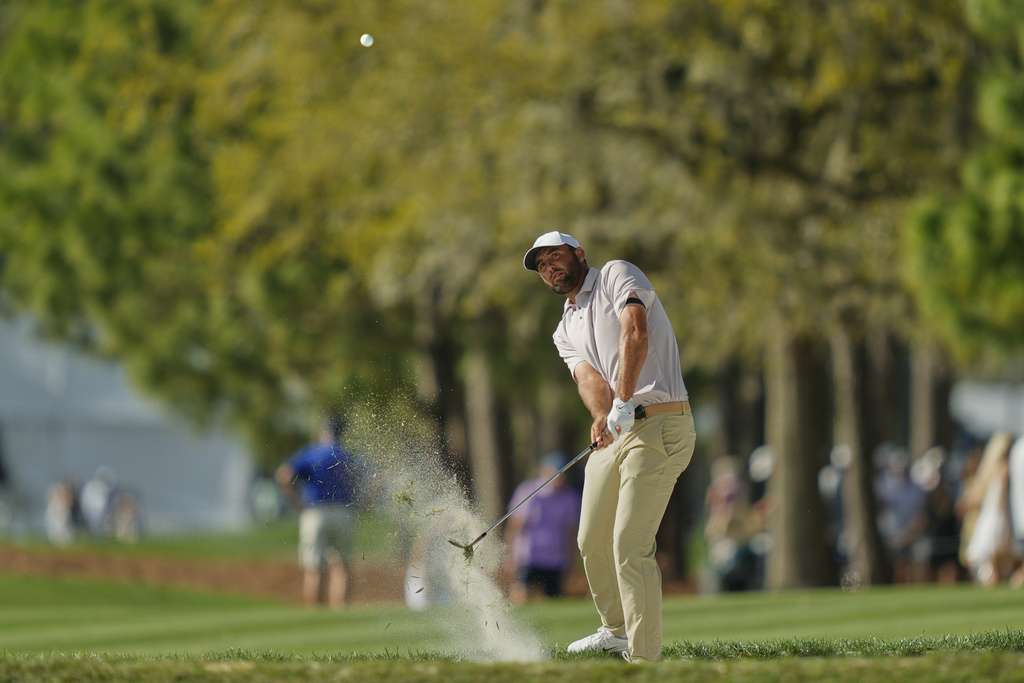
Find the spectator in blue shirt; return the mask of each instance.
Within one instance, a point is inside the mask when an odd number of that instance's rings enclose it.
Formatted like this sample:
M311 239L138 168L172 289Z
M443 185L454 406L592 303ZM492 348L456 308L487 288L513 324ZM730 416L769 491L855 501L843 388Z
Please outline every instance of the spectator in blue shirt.
M278 468L275 475L276 482L293 508L299 512L299 560L304 572L303 583L303 600L308 607L324 603L335 609L343 608L347 599L351 558L357 521L356 501L359 475L357 458L339 442L343 426L341 419L333 416L323 420L317 441L300 449Z

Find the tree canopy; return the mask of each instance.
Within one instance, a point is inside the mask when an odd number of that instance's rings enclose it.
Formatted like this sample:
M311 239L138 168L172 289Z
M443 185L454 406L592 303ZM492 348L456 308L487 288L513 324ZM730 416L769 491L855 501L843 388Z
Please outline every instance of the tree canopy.
M1021 67L1024 52L1024 34L1020 33L1024 11L1019 3L1012 0L977 0L967 4L969 24L984 41L986 58L977 82L976 119L979 125L978 140L960 169L959 186L956 192L932 193L915 205L904 239L907 279L925 316L963 360L976 360L985 356L1004 357L1021 352L1020 330L1024 312L1024 136L1024 72Z
M814 424L831 418L807 383L820 375L816 349L827 341L846 354L837 377L855 377L858 349L870 334L928 343L936 335L967 358L989 348L1012 349L1024 307L1020 9L1014 0L861 0L853 4L806 0L582 1L538 2L407 0L338 3L327 0L9 0L0 7L0 291L5 309L31 311L46 332L125 361L137 381L198 422L225 418L245 429L257 454L270 463L304 430L306 415L397 395L436 420L456 463L471 463L485 486L500 487L511 460L526 461L565 433L584 434L589 421L549 340L562 302L519 265L535 235L557 228L577 236L595 267L615 257L634 261L651 276L676 326L688 375L709 376L736 362L766 375L775 412L818 409ZM815 440L786 433L787 519L811 518L798 506L814 497Z
M898 327L906 310L894 262L897 211L908 195L948 177L963 138L959 109L970 55L957 3L674 2L517 4L486 0L458 9L436 2L329 3L137 0L72 4L54 1L8 3L1 58L4 285L13 301L41 316L49 329L128 360L138 377L194 416L225 411L265 432L294 406L344 401L372 387L412 387L420 359L410 341L440 332L457 349L480 346L493 356L501 391L515 392L559 368L545 342L559 303L518 267L518 257L536 234L555 227L577 234L598 263L617 256L637 260L667 289L689 367L713 367L739 352L755 360L779 317L799 329L814 330L850 315ZM357 41L367 31L377 39L370 49Z

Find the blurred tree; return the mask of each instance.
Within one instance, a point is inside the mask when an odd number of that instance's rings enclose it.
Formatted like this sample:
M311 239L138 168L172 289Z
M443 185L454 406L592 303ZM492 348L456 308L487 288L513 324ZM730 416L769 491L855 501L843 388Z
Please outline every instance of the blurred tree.
M129 2L7 3L0 77L2 137L0 204L0 250L7 256L2 282L16 303L37 315L48 333L68 337L97 352L123 358L134 378L200 424L223 417L244 424L257 447L278 453L299 438L298 408L308 408L307 372L312 348L334 363L359 365L356 355L331 353L331 343L311 344L301 320L292 329L288 316L302 310L309 316L331 316L331 311L284 304L270 316L247 301L264 285L308 302L309 288L297 293L297 271L323 272L329 265L321 259L280 272L224 273L206 245L216 204L207 152L192 126L201 51L194 29L202 23L198 3L133 0Z
M493 196L487 192L486 161L489 146L481 131L500 83L486 72L496 3L480 2L458 13L447 13L439 3L398 2L340 7L333 3L241 3L225 0L210 5L206 43L210 61L196 110L200 134L210 141L214 182L220 190L215 229L204 245L224 273L256 273L298 268L303 273L295 294L321 292L313 306L357 334L330 350L343 358L366 357L392 366L392 375L376 377L375 389L386 394L410 385L440 425L450 461L472 474L479 502L491 516L503 508L510 477L499 476L510 458L497 423L509 385L497 386L502 364L506 317L483 291L499 284L488 264L494 251ZM249 304L273 317L303 305L297 300L283 301L276 282L253 291ZM329 260L320 287L306 266L310 252ZM309 326L310 339L337 336L323 321ZM362 307L378 312L376 319L359 322L352 313ZM339 368L323 375L338 384L351 373ZM366 31L376 37L372 49L361 46L359 36Z
M1018 355L1023 347L1020 322L1024 319L1024 123L1024 33L1024 6L1013 0L975 0L966 4L968 22L985 43L983 66L974 103L980 129L978 141L961 167L958 192L931 193L914 208L903 235L907 280L926 319L934 325L962 362Z
M179 407L210 406L217 390L198 372L161 370L167 357L189 348L197 338L202 305L190 265L188 244L207 224L210 201L202 162L191 145L186 124L195 73L186 26L194 20L189 3L132 2L116 3L6 2L2 52L0 56L1 128L0 249L7 257L2 283L20 305L35 312L49 333L69 337L100 352L127 356L136 373L158 380L165 395L182 399Z
M765 373L769 434L781 460L772 488L779 551L769 583L781 588L829 581L814 476L827 454L832 413L822 394L827 358L835 362L836 430L855 447L855 461L869 475L865 454L879 438L864 410L887 411L841 369L895 338L909 338L915 322L898 277L896 221L906 197L945 179L959 159L970 50L955 0L839 3L773 0L516 3L482 0L457 7L435 0L359 3L216 0L93 0L81 3L15 0L5 5L0 68L0 250L8 257L2 284L21 305L43 316L54 333L82 335L100 350L125 357L137 375L196 419L223 414L244 424L265 458L278 457L304 411L363 403L373 394L414 396L437 421L450 462L472 476L478 499L492 515L510 491L509 466L586 433L587 417L549 340L561 303L518 264L535 235L556 227L577 234L596 267L612 257L634 260L651 275L676 323L687 367L726 372L738 364ZM869 508L859 511L865 552L878 554ZM857 476L854 500L870 505L869 476ZM359 45L362 33L375 35L372 48Z
M822 543L815 473L826 460L829 436L811 428L830 421L829 401L819 400L821 372L811 372L822 340L832 339L832 361L848 364L839 354L863 354L871 338L907 337L915 325L898 277L896 224L902 205L916 191L943 181L959 157L963 142L961 96L970 76L970 40L963 30L959 2L912 3L712 2L632 4L569 2L545 5L536 20L551 83L550 102L564 104L557 134L580 190L558 204L574 218L567 225L615 255L633 258L654 272L679 328L684 355L690 366L726 367L737 359L767 369L768 437L779 453L779 473L769 491L779 507L772 524L779 546L768 584L779 588L833 581ZM855 398L858 389L850 382L836 385L837 428L853 443L856 469L849 511L866 580L879 582L882 551L874 524L868 454L882 437L864 411L890 412L891 402ZM835 371L837 381L854 375Z

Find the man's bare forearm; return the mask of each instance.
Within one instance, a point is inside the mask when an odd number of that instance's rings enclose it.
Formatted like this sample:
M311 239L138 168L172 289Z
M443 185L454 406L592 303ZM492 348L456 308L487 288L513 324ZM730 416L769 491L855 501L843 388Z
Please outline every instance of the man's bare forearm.
M594 419L591 428L591 441L597 443L599 448L604 446L611 439L606 439L607 416L612 404L613 396L612 388L604 378L594 368L584 361L577 365L575 373L579 393L585 405Z
M611 386L595 371L581 378L578 385L579 394L585 405L595 419L606 416L611 407L614 396Z
M615 396L624 401L628 400L633 396L640 373L646 359L648 350L646 311L641 305L627 305L620 316L620 323L618 375L616 379Z

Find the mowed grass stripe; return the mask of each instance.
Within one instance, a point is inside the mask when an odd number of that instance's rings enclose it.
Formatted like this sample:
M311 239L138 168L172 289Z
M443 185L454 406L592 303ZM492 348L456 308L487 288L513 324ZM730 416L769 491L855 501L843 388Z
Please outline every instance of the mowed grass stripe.
M928 587L924 589L897 587L880 587L851 594L835 590L827 590L771 594L749 594L666 601L665 618L665 640L726 639L761 639L769 632L778 637L915 637L925 632L933 635L964 634L996 628L1019 627L1024 621L1021 617L1024 595L1005 587L989 590L966 585L950 587Z
M205 638L269 628L293 628L299 621L295 615L282 619L280 614L262 612L229 610L201 610L193 608L181 613L166 610L158 611L143 608L134 611L125 609L106 612L97 611L92 620L67 621L56 615L51 623L29 628L12 629L0 626L0 644L8 648L38 649L44 647L59 649L79 648L90 649L114 642L127 646L196 636ZM0 620L5 613L0 608Z
M5 611L0 608L0 648L12 650L48 651L86 650L162 651L171 646L176 650L207 652L211 649L236 648L310 652L311 648L326 652L361 648L376 652L384 648L369 648L384 641L393 648L405 641L412 646L422 646L443 637L437 625L404 611L388 622L380 615L349 616L309 613L299 608L280 607L260 610L229 608L200 609L193 607L181 612L163 610L158 612L143 608L135 611L121 609L94 613L93 618L68 621L57 612L52 612L52 621L29 628L6 626Z
M0 577L0 650L48 652L66 651L201 654L234 648L300 654L424 652L445 651L459 637L458 628L473 628L465 613L436 610L425 613L412 612L399 605L355 608L339 613L234 596L129 584L33 577ZM787 638L935 638L1022 627L1024 594L1004 586L989 590L964 585L952 587L879 587L852 593L830 590L738 594L715 596L668 596L665 601L664 633L666 642L759 641ZM596 612L588 599L567 599L528 605L515 613L518 620L531 624L545 646L563 645L597 628Z
M225 604L233 601L239 604L271 603L253 598L198 590L189 590L131 582L32 575L0 575L0 606L6 607L25 606L86 606L137 605L140 601L152 605L184 605Z
M297 615L297 619L279 619L273 622L268 620L252 627L235 629L213 649L228 647L250 650L305 654L360 653L381 653L398 649L416 651L425 649L438 650L438 643L445 641L445 634L435 612L415 613L402 608L385 610L355 609L339 613L305 611L300 608L292 608ZM202 637L192 642L180 640L191 651L202 644Z
M667 596L664 602L664 642L707 640L756 640L782 637L913 638L925 634L936 636L952 634L967 635L990 629L1024 628L1024 592L1001 586L989 590L966 584L957 586L881 587L849 593L834 589L772 593L765 592L706 596ZM566 643L598 627L596 613L589 601L559 601L526 606L522 612L538 625L538 631L550 642Z
M7 607L6 601L0 601L0 649L19 651L56 651L205 652L230 648L265 649L303 653L353 651L380 653L399 648L407 650L434 649L447 638L437 613L413 613L398 605L381 608L357 608L338 613L229 597L220 600L208 595L197 596L192 592L132 586L106 596L117 604L97 604L97 595L105 592L104 582L74 581L34 577L8 577L0 579L0 597L19 594L19 602L33 605ZM46 604L52 594L61 605ZM75 589L79 599L89 604L76 605Z

